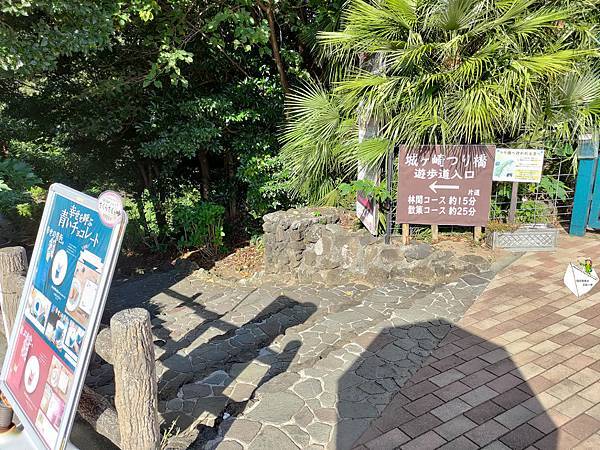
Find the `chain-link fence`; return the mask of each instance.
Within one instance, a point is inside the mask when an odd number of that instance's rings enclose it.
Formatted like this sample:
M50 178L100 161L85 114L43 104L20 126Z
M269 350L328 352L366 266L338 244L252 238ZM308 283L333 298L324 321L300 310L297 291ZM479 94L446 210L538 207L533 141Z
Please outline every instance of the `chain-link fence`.
M544 159L543 174L540 183L519 183L516 207L515 222L522 224L549 224L567 229L569 225L572 211L576 178L574 167L575 162L572 156L551 156ZM512 183L493 181L489 218L490 222L508 222L512 190ZM397 149L394 155L393 166L387 163L386 168L392 166L392 175L391 192L393 199L389 205L393 220L391 234L401 234L401 228L396 222L396 198L398 186L398 154ZM431 234L431 227L427 225L410 225L410 235L414 238L428 238ZM472 233L472 227L452 226L439 225L439 232L444 235L455 234ZM511 146L498 144L498 148ZM389 174L389 168L386 172L386 179Z

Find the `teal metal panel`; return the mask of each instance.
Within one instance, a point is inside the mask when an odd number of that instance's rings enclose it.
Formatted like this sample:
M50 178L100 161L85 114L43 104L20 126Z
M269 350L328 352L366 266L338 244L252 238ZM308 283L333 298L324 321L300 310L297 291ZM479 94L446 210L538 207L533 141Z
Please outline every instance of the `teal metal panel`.
M597 159L580 159L579 162L573 209L570 227L570 235L583 236L587 227L594 182L594 176L596 171ZM600 177L596 177L596 184L600 187L599 181ZM596 196L600 195L600 190L596 189Z
M596 229L600 229L600 164L597 164L595 174L594 189L593 187L592 200L588 221L588 226Z

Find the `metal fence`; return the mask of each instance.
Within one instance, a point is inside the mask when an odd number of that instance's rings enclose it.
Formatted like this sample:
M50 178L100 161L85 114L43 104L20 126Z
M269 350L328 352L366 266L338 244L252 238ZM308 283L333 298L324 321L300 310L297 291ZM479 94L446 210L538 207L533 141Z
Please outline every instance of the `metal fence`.
M517 200L516 219L517 223L537 224L544 223L568 229L572 211L576 176L573 169L574 163L572 156L558 157L545 158L542 181L538 183L520 183ZM493 222L507 222L509 213L512 183L493 181L489 219ZM386 180L390 175L389 171L391 166L392 172L391 194L395 198L389 204L392 219L391 234L401 234L401 228L396 222L396 198L398 186L398 151L394 153L393 167L388 160L386 167ZM432 233L429 225L410 225L410 237L421 238L426 238ZM439 232L445 234L459 234L472 232L472 227L466 227L450 225L446 226L440 225ZM511 147L498 143L497 147Z

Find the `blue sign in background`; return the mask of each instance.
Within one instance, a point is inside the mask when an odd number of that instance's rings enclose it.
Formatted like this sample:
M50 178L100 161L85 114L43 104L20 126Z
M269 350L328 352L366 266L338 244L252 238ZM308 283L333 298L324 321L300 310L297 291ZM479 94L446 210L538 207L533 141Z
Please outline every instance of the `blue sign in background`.
M38 265L33 282L34 288L41 292L61 313L66 313L73 320L70 314L66 309L67 301L78 262L82 254L86 251L96 256L100 264L104 265L113 230L103 224L98 213L78 203L56 194L52 205L47 225L44 233ZM62 249L67 254L66 267L60 267L61 271L65 271L64 278L58 285L52 280L52 270L58 269L53 266L55 257ZM70 367L75 368L71 361L64 357L64 348L58 349L44 334L39 333L48 344ZM88 259L82 263L94 270L98 270L98 267L92 267ZM78 324L85 328L87 324Z

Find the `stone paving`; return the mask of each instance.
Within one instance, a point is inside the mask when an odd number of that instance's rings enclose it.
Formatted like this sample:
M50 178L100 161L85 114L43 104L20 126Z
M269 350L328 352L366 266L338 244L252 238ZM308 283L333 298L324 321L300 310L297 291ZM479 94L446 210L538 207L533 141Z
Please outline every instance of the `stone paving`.
M426 363L398 392L380 415L354 443L356 450L377 449L494 449L600 449L600 292L597 288L579 300L563 285L563 277L568 263L587 257L600 261L600 241L560 235L560 248L557 252L528 254L498 274L485 291L427 359Z
M265 284L259 286L223 285L207 277L168 278L151 283L142 280L125 283L122 293L117 285L109 302L107 317L121 308L141 305L151 311L159 380L159 411L165 430L174 422L181 432L171 440L169 448L265 448L298 449L349 448L384 410L394 396L419 368L495 275L486 259L467 254L464 259L474 271L446 284L434 286L395 280L376 287L352 282L341 286ZM95 360L86 383L108 396L114 395L111 366ZM174 284L164 290L164 282Z

